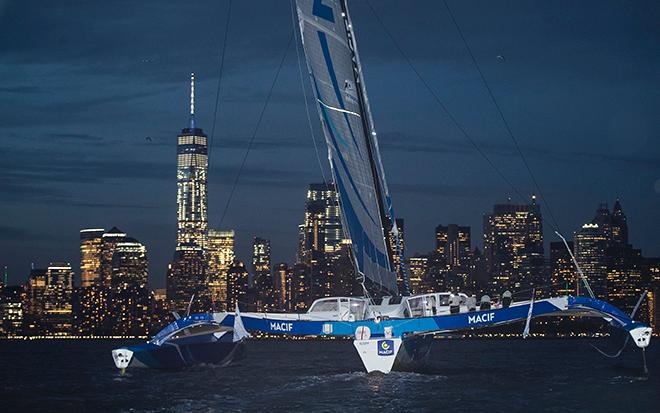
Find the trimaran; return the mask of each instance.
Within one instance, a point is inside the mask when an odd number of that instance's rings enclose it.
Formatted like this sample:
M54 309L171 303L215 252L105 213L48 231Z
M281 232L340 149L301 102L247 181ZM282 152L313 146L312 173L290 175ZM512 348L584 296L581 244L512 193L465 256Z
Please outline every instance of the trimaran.
M527 320L525 334L529 329L529 320L534 317L561 316L600 317L612 325L627 331L635 344L642 349L649 345L652 332L648 325L633 320L634 314L629 315L614 306L593 297L586 278L582 277L590 296L565 296L517 302L504 298L497 303L448 292L440 292L411 296L405 291L398 291L392 256L401 253L397 240L395 252L388 248L387 237L390 228L398 240L395 217L385 178L350 16L345 0L296 0L300 32L309 72L326 141L333 179L339 195L344 236L350 239L355 271L364 289L363 297L330 297L316 300L305 314L245 312L227 312L192 314L176 319L144 345L113 349L113 357L118 368L141 365L165 368L180 367L199 362L228 363L248 336L248 331L282 335L351 337L366 370L387 373L394 369L407 369L428 362L430 345L435 334L462 332Z

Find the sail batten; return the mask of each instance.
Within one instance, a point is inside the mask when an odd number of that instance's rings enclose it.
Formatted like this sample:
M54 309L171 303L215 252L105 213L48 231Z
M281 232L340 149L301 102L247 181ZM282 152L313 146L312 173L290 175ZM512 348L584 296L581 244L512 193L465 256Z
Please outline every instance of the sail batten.
M302 42L328 150L328 155L334 180L339 196L345 235L350 238L357 271L365 277L373 295L398 294L396 275L392 269L391 253L388 248L386 233L392 216L388 214L390 206L379 153L360 69L354 37L351 30L345 3L339 0L296 0Z

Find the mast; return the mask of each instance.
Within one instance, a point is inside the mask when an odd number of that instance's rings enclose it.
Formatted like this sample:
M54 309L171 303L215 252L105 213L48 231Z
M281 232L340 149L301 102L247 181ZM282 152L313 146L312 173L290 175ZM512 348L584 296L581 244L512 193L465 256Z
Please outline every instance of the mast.
M385 225L390 224L390 218L386 213L384 202L383 204L384 196L379 176L380 176L376 162L373 155L374 147L373 142L371 137L373 132L371 114L365 103L365 90L362 76L362 72L357 53L355 42L355 38L352 31L352 25L348 11L346 0L340 0L340 4L351 54L357 87L358 102L362 113L368 115L361 117L368 155L369 162L373 177L373 182L376 194L376 198L380 215L381 221L383 223L382 234L386 247L390 269L394 270L393 252L391 249L387 235Z

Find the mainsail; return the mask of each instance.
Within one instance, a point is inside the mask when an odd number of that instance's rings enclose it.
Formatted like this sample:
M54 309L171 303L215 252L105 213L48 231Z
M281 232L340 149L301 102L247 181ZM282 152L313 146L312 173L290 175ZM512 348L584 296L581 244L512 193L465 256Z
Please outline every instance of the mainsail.
M328 154L334 179L340 198L344 232L351 239L356 269L364 277L370 291L378 295L398 295L396 275L392 269L392 263L386 235L390 222L395 223L385 181L376 138L357 53L356 45L345 1L341 0L296 0L302 41L328 149ZM394 226L395 239L399 234Z

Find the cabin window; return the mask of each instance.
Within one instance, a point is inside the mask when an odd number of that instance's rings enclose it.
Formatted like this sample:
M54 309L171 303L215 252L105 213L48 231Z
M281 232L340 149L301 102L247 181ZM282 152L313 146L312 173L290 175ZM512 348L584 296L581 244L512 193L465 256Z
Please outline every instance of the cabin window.
M330 300L325 300L316 302L308 312L338 312L338 303L336 299L332 299Z

